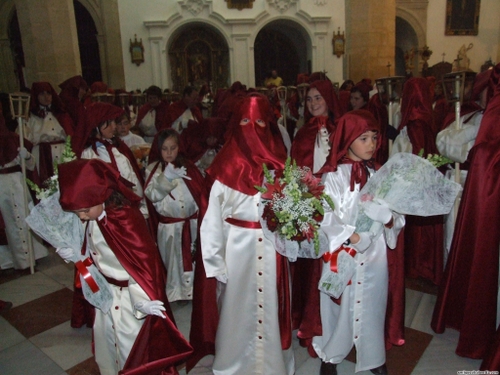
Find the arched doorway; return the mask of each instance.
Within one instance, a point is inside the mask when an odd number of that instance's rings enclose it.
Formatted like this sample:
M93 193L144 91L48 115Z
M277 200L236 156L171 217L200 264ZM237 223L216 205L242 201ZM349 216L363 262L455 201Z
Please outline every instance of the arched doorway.
M404 19L400 17L396 17L396 49L395 53L396 59L396 65L395 74L399 76L404 76L410 73L414 76L420 76L419 71L419 63L418 54L419 44L417 34L412 26Z
M255 72L255 80L256 86L262 86L266 77L269 75L272 69L276 69L279 75L283 80L285 85L295 85L297 74L309 71L308 64L310 53L310 41L302 27L295 22L288 20L278 20L270 23L263 28L257 35L254 46Z
M97 28L91 15L85 7L78 0L73 0L77 30L81 65L83 78L90 84L97 81L102 81L102 75L99 51L99 46L97 38Z
M200 23L191 23L178 29L172 39L169 50L169 55L171 71L171 78L173 83L172 90L181 92L186 85L192 85L198 88L207 83L214 93L218 88L228 87L229 69L229 51L227 43L223 37L217 30L206 24Z
M14 62L14 71L19 84L19 89L24 89L26 86L24 75L24 69L25 65L24 54L19 23L16 10L14 10L11 19L9 23L8 31L8 35L13 58Z

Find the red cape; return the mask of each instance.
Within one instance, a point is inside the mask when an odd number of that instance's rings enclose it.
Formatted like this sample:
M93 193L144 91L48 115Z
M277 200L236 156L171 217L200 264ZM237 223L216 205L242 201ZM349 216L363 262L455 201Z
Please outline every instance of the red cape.
M295 160L298 166L308 166L312 171L314 163L314 147L320 124L324 124L332 137L335 131L335 125L328 119L323 122L321 117L314 117L305 125L299 129L293 141L290 153L291 158Z
M119 208L106 208L107 218L97 222L107 243L113 251L120 263L131 276L143 289L151 300L160 300L164 302L167 313L166 319L151 315L147 316L131 350L130 354L120 375L176 374L175 366L183 362L192 353L192 348L177 328L165 292L165 272L155 243L148 233L146 222L137 207L124 206Z
M165 101L161 101L159 105L156 107L155 122L155 126L158 131L167 127L167 112L169 107L169 103ZM145 116L152 108L150 104L146 103L140 108L137 115L136 123L137 127Z
M183 130L179 137L180 147L183 151L183 154L191 161L195 163L203 156L208 149L213 148L218 148L218 146L224 143L224 135L226 128L226 121L218 118L208 118L202 120L202 122L189 121L187 128ZM206 140L210 137L214 137L218 140L214 146L209 146Z
M172 125L188 108L185 103L181 99L179 101L172 103L169 107L167 111L165 120L165 124L163 128L170 128ZM192 113L197 122L200 123L204 120L200 109L196 106L190 109Z
M195 266L194 277L192 309L195 313L191 314L190 342L193 348L193 354L188 358L186 369L188 372L205 356L210 354L215 355L215 339L219 317L216 294L217 282L216 278L207 278L203 262L200 241L200 227L208 205L208 193L203 195L199 205L199 211L197 235L197 250L195 256L196 268ZM208 175L204 182L206 191L209 192L213 183Z
M382 103L378 94L374 94L370 99L367 106L367 110L371 112L380 125L380 132L378 142L380 145L375 159L379 164L383 165L387 161L389 156L388 147L389 144L387 135L388 119L388 113L387 106Z
M488 345L493 344L489 357L500 357L498 340L493 342L496 330L496 313L498 286L500 231L495 229L500 223L500 154L498 146L500 139L500 129L497 124L500 113L500 87L497 80L500 75L500 65L497 65L492 75L496 80L496 93L487 106L475 144L469 153L468 159L470 166L462 196L449 257L445 273L445 281L440 288L431 326L437 333L442 333L447 326L461 331L456 351L458 355L473 358L483 358L488 351Z

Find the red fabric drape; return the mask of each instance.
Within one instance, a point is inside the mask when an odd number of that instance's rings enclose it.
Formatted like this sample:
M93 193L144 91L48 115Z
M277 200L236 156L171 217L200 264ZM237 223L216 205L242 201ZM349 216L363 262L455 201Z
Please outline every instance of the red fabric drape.
M500 139L500 127L498 127L498 119L500 115L500 88L498 81L500 74L500 63L493 70L491 78L496 87L495 94L487 106L475 144L469 153L468 159L470 166L462 196L449 257L446 268L444 281L440 288L431 325L436 332L441 333L447 326L461 331L456 354L472 358L484 358L496 333L496 310L498 286L500 231L491 228L498 228L500 221L500 154L498 146ZM498 356L498 352L490 355Z

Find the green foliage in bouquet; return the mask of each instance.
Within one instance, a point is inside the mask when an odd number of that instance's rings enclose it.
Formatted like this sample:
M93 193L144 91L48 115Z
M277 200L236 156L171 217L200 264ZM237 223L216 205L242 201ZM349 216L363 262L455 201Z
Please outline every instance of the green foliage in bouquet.
M419 151L418 156L419 156L426 159L427 160L437 168L447 164L452 164L455 162L454 161L442 155L436 154L427 154L427 157L424 157L424 150L423 148Z
M49 178L43 182L42 187L39 187L36 183L26 178L26 182L30 189L35 192L37 199L41 200L50 196L55 193L58 189L58 164L55 160L53 164L54 175ZM65 147L61 156L59 164L65 163L76 159L76 155L73 151L71 145L71 137L67 136L65 143Z

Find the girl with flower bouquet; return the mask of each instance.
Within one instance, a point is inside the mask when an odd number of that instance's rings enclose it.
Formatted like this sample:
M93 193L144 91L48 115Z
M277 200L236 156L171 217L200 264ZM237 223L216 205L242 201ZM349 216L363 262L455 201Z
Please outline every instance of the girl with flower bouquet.
M260 374L290 375L294 374L294 359L291 344L290 295L287 259L275 251L273 244L264 234L260 224L261 193L256 190L255 185L262 186L264 181L263 163L271 171L283 169L286 153L279 131L271 119L273 115L267 98L258 94L243 99L236 113L231 117L229 138L206 173L214 180L210 194L208 206L202 222L200 231L203 262L207 278L217 278L218 311L220 316L215 339L215 357L213 365L213 374L222 375L237 374L241 375ZM195 315L214 314L202 307Z
M386 374L384 333L389 277L386 247L395 248L398 235L405 223L404 216L392 212L383 201L368 201L363 204L367 216L373 220L384 224L383 234L377 236L368 231L358 233L355 226L359 201L364 199L359 193L369 177L375 172L376 166L373 159L378 147L377 139L380 127L371 113L365 110L355 110L346 114L339 120L332 145L332 151L322 170L325 193L329 195L335 204L335 210L326 210L321 228L328 238L329 246L328 252L323 257L322 279L329 273L342 271L336 262L345 256L354 258L353 274L339 299L334 299L323 291L320 292L320 303L322 334L314 337L311 345L322 361L320 375L337 374L336 367L348 354L355 344L357 352L356 372L370 370L376 374Z

